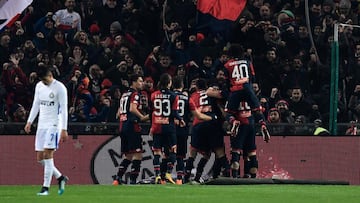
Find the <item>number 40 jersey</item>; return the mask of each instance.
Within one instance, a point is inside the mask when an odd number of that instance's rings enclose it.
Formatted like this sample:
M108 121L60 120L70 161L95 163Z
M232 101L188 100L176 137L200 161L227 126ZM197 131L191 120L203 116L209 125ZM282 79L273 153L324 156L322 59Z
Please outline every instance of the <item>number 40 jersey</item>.
M224 65L228 73L228 77L231 85L230 90L232 92L240 90L244 89L243 88L243 84L240 83L240 81L246 79L246 78L250 81L252 81L255 76L255 72L253 66L251 62L247 60L231 59Z

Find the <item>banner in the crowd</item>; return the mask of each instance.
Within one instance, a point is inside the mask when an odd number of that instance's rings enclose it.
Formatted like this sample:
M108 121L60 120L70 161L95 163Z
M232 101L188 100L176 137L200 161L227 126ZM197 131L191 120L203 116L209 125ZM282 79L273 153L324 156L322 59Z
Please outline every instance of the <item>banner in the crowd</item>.
M20 15L32 2L32 0L0 0L0 30L4 28L5 26L14 22Z
M197 3L197 9L201 12L205 14L209 14L219 20L228 20L235 21L245 7L246 3L246 0L198 0Z

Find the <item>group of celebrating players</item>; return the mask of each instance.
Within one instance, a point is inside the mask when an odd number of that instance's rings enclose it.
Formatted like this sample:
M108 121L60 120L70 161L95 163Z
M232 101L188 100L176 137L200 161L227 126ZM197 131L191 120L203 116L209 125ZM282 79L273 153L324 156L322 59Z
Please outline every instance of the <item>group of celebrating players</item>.
M269 141L270 137L266 127L259 102L252 89L251 81L255 75L251 61L239 57L239 50L234 49L228 52L234 56L224 66L228 76L229 90L226 85L216 84L208 85L206 80L200 78L194 81L195 90L190 96L184 89L183 79L178 76L172 78L167 72L161 75L158 83L157 90L151 93L149 100L149 115L142 110L141 93L144 79L139 75L132 75L129 80L130 86L128 92L122 95L118 112L120 123L121 151L123 158L117 173L114 177L114 185L125 183L123 176L131 164L130 179L130 184L136 184L140 172L142 156L142 135L139 123L150 121L151 125L149 134L153 137L153 162L155 177L154 184L164 184L168 182L175 184L192 183L200 183L202 174L205 166L213 153L216 155L212 170L212 177L216 178L220 176L239 178L255 178L257 173L258 165L255 140L256 130L255 123L259 122L264 141ZM231 157L229 162L226 156L224 137L227 133L230 134ZM190 180L195 159L199 153L202 157L197 164L195 177ZM171 173L176 162L177 180L173 180ZM192 127L190 131L191 139L189 148L187 142L189 131L189 123L192 119ZM243 160L243 173L240 177L240 160L242 154Z

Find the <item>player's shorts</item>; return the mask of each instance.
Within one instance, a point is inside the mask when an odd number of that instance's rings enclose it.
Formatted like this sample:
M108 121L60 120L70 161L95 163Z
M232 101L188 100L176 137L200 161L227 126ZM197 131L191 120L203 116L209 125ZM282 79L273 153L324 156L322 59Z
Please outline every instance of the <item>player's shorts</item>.
M247 101L251 109L259 108L261 106L260 105L259 101L254 92L250 84L246 83L248 84L244 84L244 89L232 92L231 92L228 99L226 108L231 112L237 111L239 109L239 105L241 101Z
M35 140L35 151L44 151L44 149L58 149L59 145L60 137L61 130L57 128L49 128L47 129L37 129Z
M205 121L193 126L191 136L191 146L200 152L206 153L211 151L216 148L225 146L224 145L224 136L223 132L222 127L217 121Z
M175 132L169 132L171 133L167 133L153 134L153 150L156 150L163 149L164 154L167 155L168 155L171 148L172 147L177 145L176 134Z
M142 140L141 133L139 132L135 132L134 128L133 123L125 123L127 124L123 124L122 129L120 133L121 143L121 152L125 154L129 153L142 152L143 148L142 147Z
M254 119L252 116L248 118L249 120L249 124L240 124L237 136L233 137L230 138L230 144L232 149L240 149L248 151L252 150L256 150L256 146L255 139L256 132L254 123Z
M177 126L176 129L177 148L177 156L180 157L184 157L185 159L186 155L188 146L187 142L189 134L189 129L186 125L186 127L181 127Z

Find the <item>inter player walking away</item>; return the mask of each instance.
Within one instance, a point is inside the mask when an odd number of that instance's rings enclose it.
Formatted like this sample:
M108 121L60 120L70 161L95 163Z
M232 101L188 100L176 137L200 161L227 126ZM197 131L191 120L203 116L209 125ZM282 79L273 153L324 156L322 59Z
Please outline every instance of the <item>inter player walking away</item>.
M66 87L59 81L53 78L53 76L48 66L40 66L38 69L37 74L41 81L36 84L34 98L30 114L24 129L26 133L31 133L31 126L39 113L38 123L35 140L35 149L37 156L37 161L44 166L44 178L42 190L36 195L49 195L49 190L53 174L58 181L58 194L60 195L64 193L65 187L65 183L69 180L67 176L65 176L55 167L53 158L54 152L58 149L60 141L65 141L68 137L67 126L68 128L68 96Z
M188 96L187 93L183 91L184 86L182 77L176 76L173 80L173 90L178 96L179 115L184 119L185 123L189 123L190 117L189 112L196 118L200 120L209 121L217 118L216 117L212 117L202 113L196 108L190 111L189 104L191 101ZM187 143L189 132L188 126L184 126L176 125L177 152L176 155L176 167L177 175L176 184L182 185L184 181L184 171L185 173L184 159L186 156L188 144Z
M140 98L139 91L141 91L143 87L143 78L139 75L131 75L129 81L131 85L128 91L122 95L118 112L120 123L121 151L121 152L124 157L119 167L118 172L114 177L113 185L117 185L122 183L126 183L122 178L126 171L129 165L132 163L131 171L130 176L130 184L136 184L139 173L140 173L142 156L143 150L142 145L141 130L139 122L143 122L149 120L149 115L143 115L140 110L141 109L140 102Z

